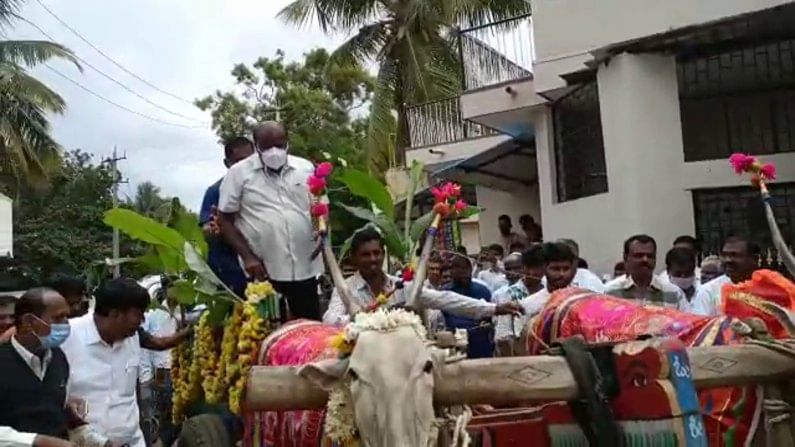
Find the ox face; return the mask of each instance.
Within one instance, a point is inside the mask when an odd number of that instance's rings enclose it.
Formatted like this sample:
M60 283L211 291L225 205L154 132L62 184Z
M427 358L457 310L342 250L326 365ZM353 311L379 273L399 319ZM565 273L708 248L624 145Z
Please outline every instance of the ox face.
M434 373L443 363L444 356L443 351L428 346L426 341L412 327L399 327L389 331L367 331L359 334L355 347L349 358L315 363L304 366L299 373L327 390L342 382L348 386L352 397L355 419L362 445L372 447L426 446L434 416L433 397Z

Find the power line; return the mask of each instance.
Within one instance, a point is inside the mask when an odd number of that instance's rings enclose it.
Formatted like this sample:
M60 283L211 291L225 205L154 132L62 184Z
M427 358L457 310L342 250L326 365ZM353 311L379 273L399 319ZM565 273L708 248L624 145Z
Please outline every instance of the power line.
M195 122L207 125L207 123L171 110L152 101L130 88L126 85L100 70L84 59L79 56L75 55L75 58L79 61L122 88L151 105L172 115ZM41 33L53 42L57 41L53 37L36 24L23 16L17 15L16 17L37 29Z
M48 64L44 63L43 65L56 74L71 83L93 96L118 108L127 112L158 123L171 126L192 129L205 128L205 126L196 126L173 123L135 111L117 103L95 92L52 67Z
M74 34L85 43L96 51L106 59L123 71L151 88L161 93L191 105L194 105L192 101L187 100L183 98L160 88L128 69L116 61L93 44L51 10L40 0L35 1L50 15L54 18L62 25Z

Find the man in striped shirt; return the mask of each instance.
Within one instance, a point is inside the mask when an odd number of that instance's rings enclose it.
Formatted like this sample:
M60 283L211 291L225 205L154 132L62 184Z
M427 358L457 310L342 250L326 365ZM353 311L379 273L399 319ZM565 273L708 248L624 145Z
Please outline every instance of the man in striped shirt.
M605 284L605 294L633 300L642 305L655 305L674 308L679 308L680 304L686 301L684 292L680 289L667 282L660 281L654 273L656 262L656 253L657 247L656 242L650 235L634 235L625 241L623 251L626 274Z

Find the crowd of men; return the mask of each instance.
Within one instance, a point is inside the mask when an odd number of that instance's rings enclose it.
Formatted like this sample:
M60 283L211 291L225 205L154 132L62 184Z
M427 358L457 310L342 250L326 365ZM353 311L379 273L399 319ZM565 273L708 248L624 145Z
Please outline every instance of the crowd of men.
M170 383L170 358L167 352L191 336L189 324L197 315L181 311L169 295L166 281L154 295L137 281L126 277L106 281L93 290L90 309L84 281L63 275L25 293L20 298L0 297L0 362L5 372L0 378L0 445L12 447L120 446L145 447L158 438L169 446L176 436L176 428L169 425ZM658 245L651 236L637 235L627 239L623 247L623 261L616 265L614 277L605 283L589 269L573 239L542 243L541 228L529 214L519 218L522 234L515 233L509 216L499 217L500 243L484 248L474 260L463 251L433 253L428 268L428 277L417 298L421 307L432 310L428 316L433 331L467 331L470 358L512 354L511 345L528 318L538 313L555 290L575 286L651 305L665 306L704 315L717 314L722 284L749 279L760 253L757 245L743 237L727 238L722 251L722 263L708 258L698 269L695 239L681 236L666 253L664 272L655 274ZM218 276L241 297L249 280L269 280L283 297L283 317L315 319L337 325L346 324L352 318L335 289L326 310L321 314L318 279L323 273L322 259L312 256L315 246L307 180L314 170L312 162L289 154L288 133L278 122L264 122L253 131L253 141L241 136L228 142L223 150L227 174L206 189L199 220L209 245L208 263ZM364 227L352 236L350 258L357 271L345 280L353 299L365 310L384 295L390 306L404 305L409 287L400 287L400 279L384 270L386 256L382 234L374 227ZM153 298L160 308L149 311Z

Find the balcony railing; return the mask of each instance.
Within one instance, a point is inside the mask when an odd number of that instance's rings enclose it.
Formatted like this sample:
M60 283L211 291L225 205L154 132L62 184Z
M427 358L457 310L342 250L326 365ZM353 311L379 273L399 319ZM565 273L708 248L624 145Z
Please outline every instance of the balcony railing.
M461 30L459 34L459 48L465 90L475 89L532 76L532 65L534 54L531 16L529 14L497 22Z
M495 130L463 119L460 110L458 97L454 97L411 106L406 109L409 127L411 148L415 148L449 143L475 137L494 134Z

